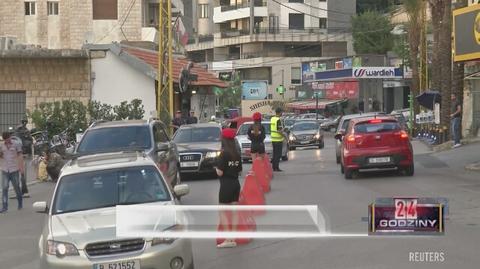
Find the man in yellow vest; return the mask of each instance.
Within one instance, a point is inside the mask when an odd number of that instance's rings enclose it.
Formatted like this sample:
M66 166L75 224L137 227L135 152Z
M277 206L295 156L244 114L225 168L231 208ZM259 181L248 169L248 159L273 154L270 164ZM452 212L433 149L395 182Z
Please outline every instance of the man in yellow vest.
M271 118L270 124L271 134L271 138L273 149L272 165L273 171L281 172L282 171L279 167L279 164L282 153L283 140L284 138L283 131L283 127L281 119L280 119L282 112L281 108L277 108L275 112L276 112L276 115Z

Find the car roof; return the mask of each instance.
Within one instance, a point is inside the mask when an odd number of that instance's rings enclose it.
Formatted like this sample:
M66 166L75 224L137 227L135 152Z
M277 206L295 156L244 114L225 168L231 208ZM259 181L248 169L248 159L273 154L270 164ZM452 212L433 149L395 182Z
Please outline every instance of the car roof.
M221 125L217 123L198 123L196 124L192 124L182 125L181 124L180 129L192 129L197 128L214 127L221 128Z
M115 127L134 126L140 126L147 125L150 123L146 120L119 120L115 121L100 121L92 124L91 129L103 128L108 127Z
M248 121L243 123L242 122L241 126L244 125L248 125L246 124L250 125L254 123L253 121ZM270 124L270 122L268 121L262 121L261 124Z
M76 157L66 163L61 172L61 176L83 173L85 172L100 171L111 169L141 166L155 166L154 161L149 158L145 153L133 151L122 151L120 152L114 152L94 154Z
M368 113L351 114L343 116L341 120L345 120L357 118L368 117L378 115L376 116L386 115L382 112L366 112Z
M354 124L357 123L362 122L366 122L374 119L385 120L393 121L398 122L396 118L392 116L386 115L379 115L381 116L376 116L360 117L352 119L351 120L350 122Z

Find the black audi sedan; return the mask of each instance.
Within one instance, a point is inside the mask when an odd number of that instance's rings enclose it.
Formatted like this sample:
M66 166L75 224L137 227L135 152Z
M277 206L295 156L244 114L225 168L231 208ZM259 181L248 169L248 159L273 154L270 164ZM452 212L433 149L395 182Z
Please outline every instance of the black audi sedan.
M213 175L215 171L214 167L216 164L221 151L221 125L214 123L199 123L201 124L182 125L176 132L173 138L173 141L177 146L179 154L179 166L181 175L189 174L189 176L208 173Z

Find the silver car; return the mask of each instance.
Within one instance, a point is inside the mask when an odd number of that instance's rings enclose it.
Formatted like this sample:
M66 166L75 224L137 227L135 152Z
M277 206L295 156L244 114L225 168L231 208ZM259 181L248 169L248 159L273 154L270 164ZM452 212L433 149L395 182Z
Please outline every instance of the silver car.
M251 142L249 139L247 134L249 127L253 125L253 122L245 122L238 128L236 137L236 141L241 153L242 159L246 161L251 159L250 150L251 146ZM271 140L270 131L270 122L263 121L262 124L266 131L266 137L264 142L265 144L265 149L266 153L272 156L273 152L273 148ZM289 148L288 139L283 139L282 156L282 160L287 161L289 157ZM287 137L289 136L284 136Z
M55 189L52 201L48 207L46 202L36 202L33 209L47 214L43 230L39 240L40 268L45 269L65 268L106 269L116 268L141 269L171 269L194 268L191 243L189 239L159 238L118 238L116 234L117 222L116 224L115 206L128 204L173 205L179 201L175 198L189 193L188 185L176 185L171 191L156 164L143 153L130 152L119 152L84 156L72 160L64 166ZM178 227L182 227L183 223L179 223Z

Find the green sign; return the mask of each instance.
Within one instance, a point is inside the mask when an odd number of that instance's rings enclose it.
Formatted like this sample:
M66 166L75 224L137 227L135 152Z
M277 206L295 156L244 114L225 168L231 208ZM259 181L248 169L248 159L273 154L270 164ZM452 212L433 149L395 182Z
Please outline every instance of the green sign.
M285 92L285 87L282 85L281 85L277 87L276 90L277 93L283 95Z

